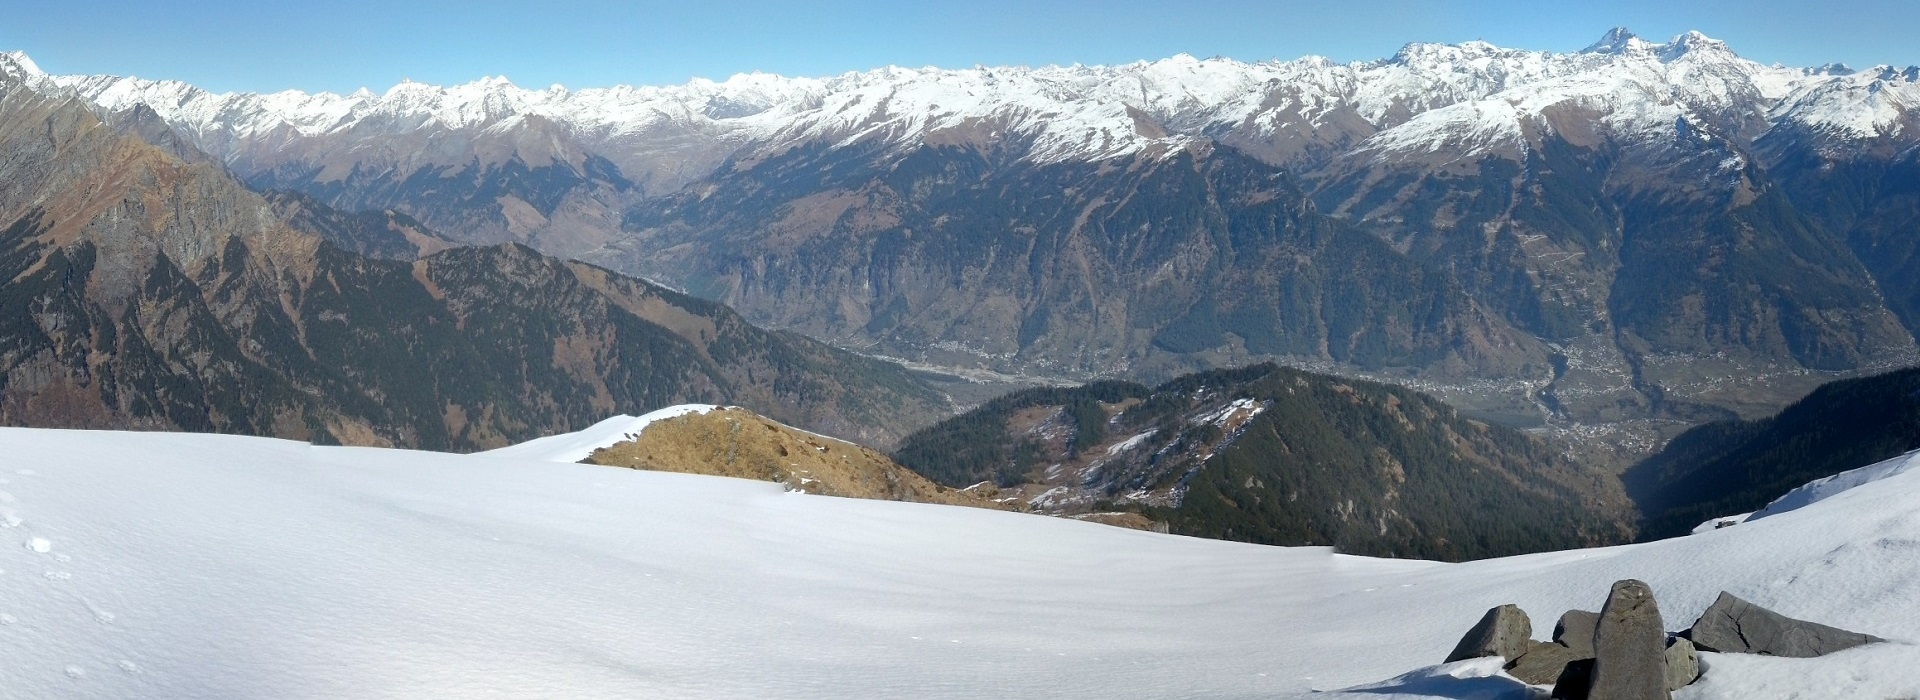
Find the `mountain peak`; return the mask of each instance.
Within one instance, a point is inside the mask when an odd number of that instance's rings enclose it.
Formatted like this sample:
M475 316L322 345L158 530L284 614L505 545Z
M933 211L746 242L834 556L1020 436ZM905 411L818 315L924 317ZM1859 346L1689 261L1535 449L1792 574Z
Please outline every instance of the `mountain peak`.
M1617 26L1611 29L1596 42L1583 49L1582 53L1605 53L1614 54L1621 53L1630 47L1635 42L1643 43L1633 32L1626 28Z
M1607 30L1607 34L1586 48L1581 49L1579 54L1637 54L1652 49L1654 45L1624 27L1615 27Z
M0 53L0 60L11 67L15 67L24 74L39 76L45 74L25 52L19 51Z
M1674 38L1661 48L1661 60L1673 60L1685 55L1700 52L1712 52L1725 53L1729 51L1725 42L1711 38L1698 31L1688 31Z

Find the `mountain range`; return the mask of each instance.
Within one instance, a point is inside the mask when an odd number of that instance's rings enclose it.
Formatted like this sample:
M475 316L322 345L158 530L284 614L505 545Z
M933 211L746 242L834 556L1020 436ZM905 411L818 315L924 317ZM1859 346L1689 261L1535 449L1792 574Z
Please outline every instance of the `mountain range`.
M1920 299L1911 233L1920 214L1916 175L1920 69L1763 66L1696 32L1655 44L1616 29L1585 50L1563 54L1468 44L1412 44L1384 61L1173 59L1112 66L881 69L818 79L752 74L676 86L524 89L498 77L450 88L405 82L381 94L214 94L181 82L46 74L20 53L0 59L0 70L39 90L76 96L108 115L145 111L255 189L294 192L343 211L396 211L461 244L518 243L657 281L735 306L750 320L874 355L1067 379L1117 377L1158 381L1189 370L1269 359L1415 385L1509 424L1664 425L1768 413L1827 378L1912 362Z
M405 214L387 211L345 213L299 194L252 192L218 164L132 113L104 120L88 104L0 75L0 307L0 423L46 427L155 429L270 435L311 441L469 451L584 427L610 414L696 400L736 402L801 425L883 445L947 413L947 399L898 365L858 356L791 333L770 332L747 323L730 309L583 263L546 257L520 244L457 247Z

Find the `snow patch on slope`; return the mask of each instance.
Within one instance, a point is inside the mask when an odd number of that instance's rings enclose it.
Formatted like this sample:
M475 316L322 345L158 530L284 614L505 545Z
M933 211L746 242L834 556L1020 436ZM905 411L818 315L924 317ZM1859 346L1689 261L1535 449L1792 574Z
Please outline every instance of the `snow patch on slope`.
M647 413L641 416L615 415L583 430L539 438L506 447L475 453L482 457L569 463L578 462L585 459L598 449L636 438L650 424L656 421L691 414L701 414L719 407L705 404L687 404L668 407Z

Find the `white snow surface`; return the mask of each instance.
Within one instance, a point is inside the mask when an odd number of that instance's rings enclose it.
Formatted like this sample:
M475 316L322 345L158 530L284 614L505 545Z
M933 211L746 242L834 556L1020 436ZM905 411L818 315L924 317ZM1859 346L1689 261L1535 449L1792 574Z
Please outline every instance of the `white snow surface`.
M1860 486L1900 475L1920 465L1920 449L1877 463L1813 481L1784 494L1747 518L1748 521L1764 518L1799 509Z
M1719 531L1654 543L1455 564L1353 558L1321 548L1277 548L1154 534L1063 519L985 510L785 493L779 484L519 459L338 447L234 436L0 429L8 546L0 550L0 687L9 698L195 697L1156 698L1523 697L1524 691L1488 661L1434 666L1489 606L1518 602L1545 628L1563 609L1596 607L1614 580L1635 576L1653 584L1669 629L1685 628L1722 588L1781 612L1896 640L1812 660L1705 654L1708 677L1677 698L1910 697L1920 690L1920 604L1920 474L1896 474L1787 513ZM1312 693L1366 685L1365 693Z
M638 417L622 414L605 419L583 430L544 437L475 454L482 457L573 463L582 461L595 450L637 438L646 427L656 421L691 414L702 414L719 407L705 404L683 404L652 411Z
M1701 523L1691 530L1691 534L1698 534L1740 524L1751 518L1754 514L1750 512L1726 516L1718 517Z

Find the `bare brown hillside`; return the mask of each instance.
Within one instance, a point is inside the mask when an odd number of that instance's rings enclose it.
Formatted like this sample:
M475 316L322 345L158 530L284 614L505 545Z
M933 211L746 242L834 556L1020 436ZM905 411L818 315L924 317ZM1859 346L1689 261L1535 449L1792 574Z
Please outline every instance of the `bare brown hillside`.
M1013 509L978 490L942 487L902 467L874 449L792 428L736 406L662 420L649 424L637 438L597 450L584 461L590 464L773 481L809 494L956 505L998 509Z

